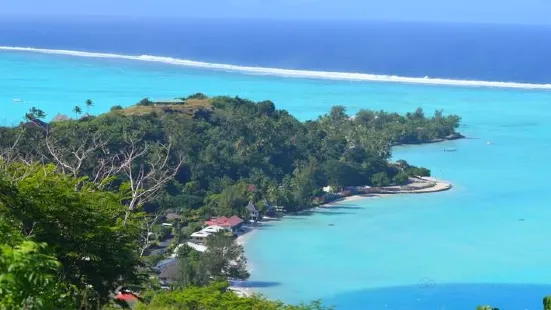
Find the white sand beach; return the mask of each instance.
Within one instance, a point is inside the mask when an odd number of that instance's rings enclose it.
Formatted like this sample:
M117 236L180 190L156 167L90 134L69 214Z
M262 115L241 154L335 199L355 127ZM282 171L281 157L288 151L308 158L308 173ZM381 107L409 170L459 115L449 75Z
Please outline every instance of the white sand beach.
M393 186L385 187L371 193L348 196L336 201L331 202L321 205L323 207L329 207L336 202L356 201L361 199L376 198L386 197L395 195L406 194L425 194L439 192L449 190L453 187L451 183L430 177L425 177L421 178L411 179L411 183L406 186Z

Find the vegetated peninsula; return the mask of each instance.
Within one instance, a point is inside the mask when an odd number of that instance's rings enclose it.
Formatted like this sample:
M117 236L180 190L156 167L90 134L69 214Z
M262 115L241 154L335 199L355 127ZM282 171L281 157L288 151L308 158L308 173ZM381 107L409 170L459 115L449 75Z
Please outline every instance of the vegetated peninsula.
M250 199L261 206L264 200L284 207L289 211L295 211L312 206L313 199L323 196L322 188L328 185L334 188L369 185L379 187L407 183L410 176L430 176L430 170L399 161L397 165L390 162L391 146L401 144L417 144L462 137L456 130L461 118L455 115L444 116L442 111L436 111L432 117L426 117L422 109L402 115L380 111L361 110L354 116L347 115L344 106L335 106L326 114L313 121L301 122L284 110L277 110L271 101L255 102L237 97L217 97L209 98L202 94L196 94L186 98L156 102L145 99L128 108L112 107L111 112L96 116L86 115L75 120L57 117L64 120L51 122L46 129L27 127L23 137L19 138L20 128L2 128L2 147L7 148L18 139L17 156L29 161L47 161L58 165L60 169L76 176L97 180L108 176L118 179L124 178L123 171L109 171L112 165L120 164L123 157L131 157L145 151L139 163L148 172L157 169L156 173L176 174L152 195L145 195L142 200L133 202L143 204L148 212L161 208L171 208L204 215L233 215L246 216L245 203ZM117 181L109 186L119 186ZM177 171L166 172L177 167Z
M129 108L113 107L110 112L95 117L74 106L74 119L58 114L50 124L43 121L44 113L34 106L19 127L0 127L0 234L6 236L0 245L0 270L11 282L0 283L0 302L9 309L32 308L28 305L41 305L46 308L68 309L90 304L104 306L116 301L142 300L144 309L187 309L186 305L200 305L200 309L326 309L319 303L293 307L256 296L240 298L228 289L227 279L245 279L249 277L242 246L234 242L235 235L242 234L245 221L261 219L266 214L299 211L334 199L341 188L370 186L390 192L420 176L430 176L430 169L412 165L404 161L390 162L392 145L429 142L461 137L456 131L460 118L454 115L444 116L440 110L427 118L421 109L405 115L380 111L361 110L354 116L347 115L344 107L336 106L316 120L301 122L284 110L277 110L271 101L255 102L237 97L208 97L200 93L188 97L161 101L143 100ZM93 101L86 100L86 111L93 109ZM161 293L160 288L168 288L173 291ZM323 191L330 186L334 191Z

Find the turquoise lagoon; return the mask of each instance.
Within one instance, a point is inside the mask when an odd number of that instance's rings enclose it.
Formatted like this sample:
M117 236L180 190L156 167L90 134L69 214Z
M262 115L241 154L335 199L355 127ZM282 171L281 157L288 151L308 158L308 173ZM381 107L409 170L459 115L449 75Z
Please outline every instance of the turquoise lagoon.
M478 303L491 303L504 309L541 309L541 297L551 292L551 213L549 177L551 173L551 92L543 90L414 85L410 84L322 80L274 77L186 68L173 65L114 59L99 59L18 52L1 52L0 57L0 122L4 125L16 124L31 106L40 107L51 117L58 113L71 114L72 108L90 98L95 102L92 113L106 112L113 105L130 105L145 97L165 99L201 91L210 95L237 95L257 100L270 99L302 120L315 118L333 105L345 105L351 113L363 108L403 112L423 107L427 113L440 109L463 116L462 131L469 139L428 145L399 147L394 150L394 157L431 168L434 176L454 183L454 189L443 193L350 201L329 209L317 209L305 215L287 217L284 221L268 223L251 236L245 248L253 269L249 286L271 298L292 302L319 298L342 309L473 309ZM456 148L458 152L442 152L443 148ZM25 103L14 103L16 97Z

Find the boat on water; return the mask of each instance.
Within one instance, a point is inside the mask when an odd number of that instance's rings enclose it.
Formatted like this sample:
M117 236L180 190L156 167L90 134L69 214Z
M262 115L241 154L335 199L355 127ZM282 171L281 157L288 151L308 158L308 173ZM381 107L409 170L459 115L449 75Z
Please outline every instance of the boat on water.
M453 148L444 148L443 151L446 152L454 152L458 150L454 148Z
M12 100L14 101L13 102L17 103L21 103L25 102L21 99L16 98Z

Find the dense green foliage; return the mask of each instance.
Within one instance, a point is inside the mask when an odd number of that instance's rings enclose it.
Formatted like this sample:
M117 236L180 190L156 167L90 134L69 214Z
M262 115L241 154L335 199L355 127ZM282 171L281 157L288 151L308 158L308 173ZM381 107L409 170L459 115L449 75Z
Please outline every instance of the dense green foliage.
M53 166L29 166L17 164L6 165L0 162L3 169L0 175L0 234L2 238L0 245L0 310L30 309L99 309L107 306L113 293L120 284L129 287L145 279L139 278L136 239L136 214L132 214L123 226L126 209L121 203L121 197L116 193L99 191L88 183L63 174L56 173ZM152 294L152 303L142 306L148 309L272 309L307 310L326 309L315 303L307 306L288 306L259 297L241 298L226 290L227 284L209 286L201 288L188 285L207 285L212 278L223 279L227 277L242 278L247 277L242 247L236 245L231 237L216 235L208 241L209 251L202 254L185 247L181 257L190 258L194 255L202 255L198 260L205 266L194 271L204 279L202 283L185 283L186 289L168 293Z
M139 214L131 214L126 224L122 223L126 209L121 203L121 196L115 193L99 191L88 183L56 172L53 166L31 166L12 164L4 169L0 175L0 217L4 226L13 229L2 234L12 236L8 241L0 247L2 258L1 268L14 272L14 278L10 278L9 274L2 278L2 283L17 283L13 290L29 281L40 284L33 288L47 295L49 291L57 287L54 282L78 292L86 291L91 286L93 290L88 297L95 303L106 303L110 293L123 282L128 284L137 282L139 260L136 252L138 231L137 223L135 219ZM21 270L9 269L15 264L21 264ZM43 272L42 277L31 278L38 275L37 271ZM75 294L71 300L75 301L80 297ZM0 300L6 291L1 289Z
M2 244L0 244L0 309L4 310L19 309L50 309L74 306L70 298L66 297L69 287L58 281L58 276L61 265L57 260L48 250L45 244L26 240L22 234L8 224L4 218L0 218L0 236L2 236Z
M305 305L286 305L277 301L271 301L261 297L256 296L243 298L227 291L227 283L221 282L205 287L190 287L186 289L169 292L155 293L149 303L140 305L137 309L166 310L226 310L230 309L235 310L327 310L332 309L323 306L317 302Z
M162 207L188 211L201 209L203 215L246 215L244 205L250 198L259 203L264 199L284 206L291 211L311 206L313 198L322 194L320 188L329 184L337 188L362 185L382 186L407 183L407 176L430 175L430 171L412 166L405 170L388 162L393 144L430 142L437 139L456 137L459 116L444 116L438 110L433 117L426 117L421 109L403 116L393 113L361 110L353 117L349 117L342 106L333 107L329 113L314 121L300 122L284 110L277 110L271 101L254 102L240 98L218 97L207 99L202 93L187 97L184 104L158 106L145 99L138 105L125 110L114 109L109 113L94 117L87 116L77 121L53 122L48 131L28 126L16 150L16 156L32 160L56 161L46 146L63 146L65 153L58 151L57 157L72 167L78 163L70 151L90 147L101 142L101 146L89 151L77 170L58 163L59 168L78 177L96 178L101 165L112 160L114 154L129 149L130 142L138 141L137 148L147 148L153 153L162 153L166 145L171 145L169 162L174 166L181 157L184 161L173 181L156 194L155 198L141 201L149 211ZM0 132L3 148L9 148L20 134L21 128L3 128ZM125 176L115 174L110 189L125 181ZM147 162L145 158L132 165L135 171L144 164L147 172ZM254 183L254 192L249 188Z
M543 302L544 310L551 310L551 295L547 296L546 295L543 299Z

